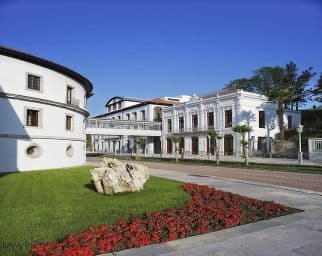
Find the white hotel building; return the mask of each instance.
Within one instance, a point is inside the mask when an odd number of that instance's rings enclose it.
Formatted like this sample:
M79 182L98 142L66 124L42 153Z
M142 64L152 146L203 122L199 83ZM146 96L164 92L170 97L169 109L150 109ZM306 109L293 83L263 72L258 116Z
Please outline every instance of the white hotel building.
M84 164L86 160L85 139L85 126L88 115L86 103L91 94L93 88L91 82L81 75L65 67L47 60L22 52L4 47L0 47L0 153L0 172L33 170L65 167Z
M277 113L276 115L277 106L269 101L265 96L240 90L227 90L220 92L200 97L193 95L190 101L163 109L162 152L164 156L173 156L174 152L174 145L171 140L171 136L176 135L180 138L179 151L183 157L190 158L209 158L213 151L209 148L211 144L207 135L207 130L212 127L219 133L222 139L218 140L220 155L228 155L239 156L241 152L240 135L232 131L233 126L239 124L247 124L252 127L252 132L248 135L250 155L262 155L270 151L271 140L279 131ZM301 116L299 111L285 110L284 119L285 127L290 129L300 124Z
M139 137L145 139L145 144L140 147L138 153L149 155L157 154L161 154L161 145L162 109L189 100L190 96L183 95L178 97L165 97L147 100L116 96L109 99L106 104L106 113L94 117L89 119L86 130L87 136L87 150L90 152L95 152L115 154L127 154L136 152L135 140Z

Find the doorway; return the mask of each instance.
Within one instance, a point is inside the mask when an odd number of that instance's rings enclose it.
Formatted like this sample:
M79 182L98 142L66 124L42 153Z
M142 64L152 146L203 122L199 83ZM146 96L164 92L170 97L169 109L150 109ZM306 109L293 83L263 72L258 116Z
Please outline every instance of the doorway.
M224 136L224 155L233 155L233 136L230 134Z

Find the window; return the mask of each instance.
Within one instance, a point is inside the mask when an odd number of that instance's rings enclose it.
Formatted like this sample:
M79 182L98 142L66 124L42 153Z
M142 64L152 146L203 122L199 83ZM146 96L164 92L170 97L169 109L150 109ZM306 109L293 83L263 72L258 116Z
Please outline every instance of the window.
M108 112L111 112L111 106L108 106Z
M113 110L116 110L116 104L113 104L112 107Z
M167 119L167 130L168 132L172 132L172 120L171 119Z
M207 122L208 128L213 128L214 126L214 112L208 112L207 115Z
M145 110L142 110L141 113L142 120L145 121L146 117L145 114Z
M288 129L292 129L293 126L292 121L292 116L288 116L288 126L287 124L288 128Z
M225 128L233 127L232 126L232 110L225 110Z
M126 114L126 119L129 120L130 120L130 114Z
M133 114L133 120L135 120L136 122L137 118L137 113L135 111Z
M184 153L184 146L185 148L184 143L184 138L182 137L180 137L179 144L179 152L180 154Z
M30 145L28 148L27 146L26 152L27 156L31 158L36 158L40 157L41 154L41 150L39 146L35 144Z
M119 101L118 106L118 107L116 108L121 109L121 101L120 103Z
M160 107L155 107L154 110L154 114L153 121L161 121L162 119L162 108Z
M40 91L41 89L41 84L40 86L41 81L41 77L35 75L29 74L28 75L28 89L36 90Z
M39 110L37 110L27 109L27 113L26 124L27 126L38 127L39 125Z
M258 137L257 146L257 150L259 151L263 151L265 150L266 142L266 137Z
M265 111L259 111L259 128L265 128Z
M192 130L194 131L198 129L198 115L192 115Z
M72 129L72 116L66 115L66 129L67 131L71 131Z
M74 154L72 145L68 145L70 146L67 146L66 150L66 154L68 157L72 157L73 155Z
M84 99L84 107L86 110L87 106L87 96L85 94Z
M198 137L193 137L191 138L192 146L192 153L193 155L197 155L198 153L198 145L199 147L198 143L199 145Z
M179 131L184 131L184 118L185 117L181 116L179 118Z
M70 105L72 104L73 92L73 87L69 86L67 86L66 97L66 102L69 106Z
M172 142L170 138L167 138L167 154L172 154Z

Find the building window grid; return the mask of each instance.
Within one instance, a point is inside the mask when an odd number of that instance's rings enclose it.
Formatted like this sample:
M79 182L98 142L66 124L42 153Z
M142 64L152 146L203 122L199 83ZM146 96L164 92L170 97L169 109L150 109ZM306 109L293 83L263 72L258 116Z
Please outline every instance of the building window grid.
M259 111L259 128L265 128L265 111Z
M193 115L192 116L192 130L195 131L198 129L198 116L199 115L195 114Z
M30 74L28 74L28 86L27 84L28 89L36 90L40 91L41 89L41 77L39 76L34 75Z
M39 110L37 110L27 109L27 117L26 124L27 126L38 127L39 125Z
M214 112L208 112L207 115L207 124L208 128L214 128Z
M172 132L172 120L171 119L167 119L167 130L168 132Z
M72 116L68 115L66 115L66 121L65 128L67 131L71 131L72 129Z
M225 110L225 128L228 128L232 127L232 110Z
M179 118L179 131L184 131L184 118L185 117L181 116Z

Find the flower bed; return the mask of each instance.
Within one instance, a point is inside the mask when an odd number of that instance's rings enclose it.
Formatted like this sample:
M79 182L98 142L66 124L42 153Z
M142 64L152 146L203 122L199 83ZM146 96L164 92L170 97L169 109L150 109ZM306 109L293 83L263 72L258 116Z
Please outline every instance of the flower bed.
M210 232L243 224L297 212L297 210L272 202L257 200L199 185L186 183L180 186L182 189L191 195L191 199L181 207L164 210L145 214L139 218L134 218L118 222L113 225L104 224L97 228L90 228L82 233L69 235L61 241L57 243L39 244L34 246L29 256L53 255L79 256L83 255L89 256L157 243L167 242L173 240Z

